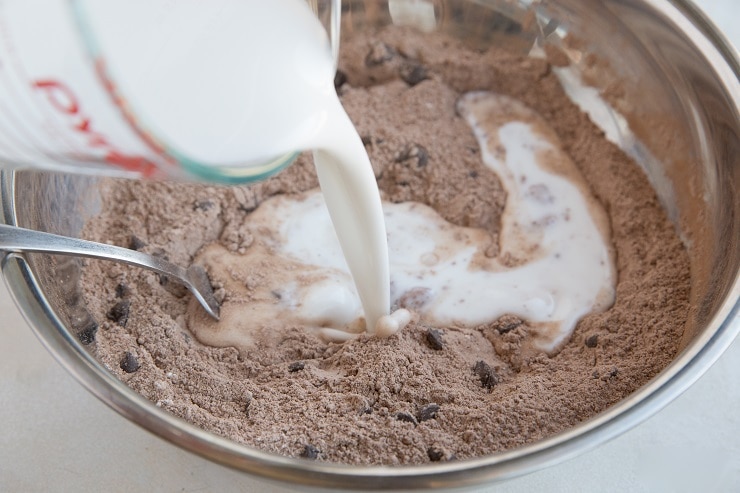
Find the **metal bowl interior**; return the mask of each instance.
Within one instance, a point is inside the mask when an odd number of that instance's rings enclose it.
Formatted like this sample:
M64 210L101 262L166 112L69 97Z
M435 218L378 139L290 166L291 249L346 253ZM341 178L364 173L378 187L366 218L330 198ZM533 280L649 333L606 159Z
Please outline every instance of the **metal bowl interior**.
M77 288L81 264L77 259L40 255L6 255L1 261L11 292L43 344L80 383L104 402L135 423L177 445L215 461L265 478L320 488L363 489L461 488L520 475L566 460L620 434L655 413L693 383L713 363L739 332L740 260L740 162L740 69L736 53L694 7L682 0L630 0L514 2L503 0L436 0L421 2L433 7L435 29L448 32L478 46L495 44L525 54L535 45L553 44L562 48L573 64L591 83L606 91L615 80L622 82L623 94L610 102L627 124L619 129L620 145L642 165L688 248L692 272L692 308L680 351L672 363L648 384L603 413L559 435L510 451L476 459L429 466L397 467L354 467L285 458L246 447L203 431L163 411L125 386L103 367L79 341L77 334L93 323ZM77 237L85 221L99 210L98 178L27 171L2 173L0 215L4 223ZM343 5L343 36L389 23L410 22L394 13L402 0L373 1L351 0ZM591 54L609 62L596 70L589 62ZM659 133L651 131L658 122L667 130Z

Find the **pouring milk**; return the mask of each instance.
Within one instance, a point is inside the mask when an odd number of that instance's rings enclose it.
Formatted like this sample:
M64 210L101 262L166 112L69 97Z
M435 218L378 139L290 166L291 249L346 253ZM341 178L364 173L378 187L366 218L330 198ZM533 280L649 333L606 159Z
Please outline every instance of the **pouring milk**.
M301 236L286 226L290 238L272 254L287 255L285 262L331 269L316 286L285 298L299 301L284 308L299 318L293 322L320 329L324 335L335 340L350 337L360 329L383 336L396 332L410 321L411 314L403 308L390 315L391 280L384 214L375 178L363 144L334 90L334 58L324 28L303 0L272 0L268 2L214 1L205 9L199 0L160 1L136 0L109 2L48 0L44 5L54 19L71 18L78 31L59 21L46 25L15 23L2 26L6 39L17 41L3 45L8 59L15 60L14 77L30 81L31 100L46 131L53 131L43 141L58 147L36 148L42 158L58 156L63 151L82 158L102 151L102 160L148 164L168 177L179 166L206 180L218 180L261 163L288 162L299 150L312 149L325 203L354 286L323 282L343 275L344 265L333 246L321 244L326 256L335 257L328 263L294 253ZM557 143L528 133L525 122L532 118L524 108L512 112L510 102L473 95L464 100L462 110L485 151L490 138L511 141L513 163L500 163L484 151L485 162L500 174L509 194L500 247L517 249L521 238L542 243L540 252L519 269L471 262L479 248L475 242L450 243L443 234L453 226L440 223L421 207L394 213L392 239L397 238L393 301L409 293L425 293L415 309L429 324L477 325L511 312L528 319L552 333L541 347L552 350L587 311L606 307L612 298L613 274L605 240L580 191L537 170L547 168L530 149L557 149ZM89 75L76 57L64 51L69 66L40 64L32 29L59 29L58 38L81 36L98 73ZM580 235L585 239L572 260L590 260L581 281L558 275L565 263L557 245ZM0 18L31 19L35 1L7 2L0 6ZM418 252L405 248L404 229L426 238L428 250ZM539 195L519 191L509 176L538 180ZM507 126L503 121L481 127L488 114L507 113L522 125ZM311 210L300 205L289 215L318 229L303 213ZM283 224L288 206L276 209L275 226ZM118 114L113 115L100 97L112 97ZM120 159L120 149L134 150L137 158ZM282 307L273 303L263 315L269 318ZM236 343L232 340L212 340L215 345ZM104 79L107 94L95 89ZM576 293L562 283L581 285ZM457 233L474 238L484 232ZM115 125L122 114L128 126Z
M334 87L334 60L326 31L304 0L271 0L267 2L218 1L204 10L200 1L156 2L138 0L123 2L79 2L87 17L94 20L96 42L109 62L108 71L142 123L180 156L221 167L238 167L239 163L267 161L305 149L314 149L314 161L327 206L364 310L367 332L374 333L377 322L389 315L390 295L388 248L379 193L365 147L340 103ZM135 25L137 31L126 37L121 31Z

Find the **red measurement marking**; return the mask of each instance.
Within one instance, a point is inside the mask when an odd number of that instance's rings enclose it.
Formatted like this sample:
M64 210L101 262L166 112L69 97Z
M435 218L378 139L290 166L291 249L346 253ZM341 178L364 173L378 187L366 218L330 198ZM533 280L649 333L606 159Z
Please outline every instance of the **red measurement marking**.
M160 156L163 160L169 164L176 164L174 159L165 152L164 148L153 135L140 127L135 116L133 111L129 108L127 102L121 95L107 71L104 59L98 57L95 61L95 67L97 75L102 82L108 94L111 96L114 103L119 109L122 116L133 130L153 152Z
M48 80L38 80L32 83L33 87L44 91L49 101L55 109L67 114L77 114L79 111L79 106L75 96L70 89L60 82L46 79Z
M143 157L122 155L114 151L110 151L106 156L106 162L116 165L124 169L131 170L141 170L151 166L151 163Z
M101 149L106 152L104 159L107 163L114 165L126 170L138 172L147 177L153 176L157 170L156 165L142 156L131 156L123 153L110 143L106 137L93 129L90 117L82 113L78 98L70 88L60 81L52 79L43 79L32 82L32 87L43 92L54 109L63 114L70 116L73 129L86 137L87 147Z

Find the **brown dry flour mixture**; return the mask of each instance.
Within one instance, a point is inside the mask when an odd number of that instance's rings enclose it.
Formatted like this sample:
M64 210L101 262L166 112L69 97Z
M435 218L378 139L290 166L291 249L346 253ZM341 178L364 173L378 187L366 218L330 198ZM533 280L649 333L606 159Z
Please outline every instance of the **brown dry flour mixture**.
M397 28L345 42L337 82L341 98L365 143L385 200L428 203L452 223L486 229L495 246L505 194L496 176L484 165L471 128L455 113L455 101L467 90L488 90L514 96L540 113L556 133L609 215L618 276L615 305L605 313L591 314L579 323L568 343L554 356L528 349L528 324L511 316L477 328L410 326L388 340L364 337L343 344L327 343L300 327L287 327L273 343L247 351L203 346L188 329L189 295L181 287L150 272L111 263L88 261L85 274L85 295L100 326L92 343L99 359L125 383L166 410L212 432L255 447L285 455L356 464L411 464L475 457L523 445L564 430L600 412L642 386L670 362L676 352L688 311L689 275L687 255L642 171L568 100L546 62L494 50L475 52L442 35L419 35ZM165 256L180 265L190 265L203 246L216 241L235 253L247 252L253 240L243 221L264 199L272 195L294 193L318 186L310 159L302 155L297 163L272 179L251 187L229 188L111 180L103 191L103 211L87 225L86 237ZM228 302L229 293L216 288L217 295ZM256 282L270 272L253 272Z

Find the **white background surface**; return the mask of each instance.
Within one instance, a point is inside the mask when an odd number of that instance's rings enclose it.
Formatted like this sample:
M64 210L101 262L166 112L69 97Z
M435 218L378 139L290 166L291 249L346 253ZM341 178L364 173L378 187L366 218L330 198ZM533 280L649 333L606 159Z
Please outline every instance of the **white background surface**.
M287 491L208 462L174 447L131 424L91 396L66 374L37 341L11 301L4 285L0 287L0 492L186 491L207 491ZM533 474L479 491L514 492L550 491L555 492L740 492L740 340L736 340L714 367L682 396L649 420L618 438L578 458ZM740 47L740 0L704 0L698 2L735 44Z

